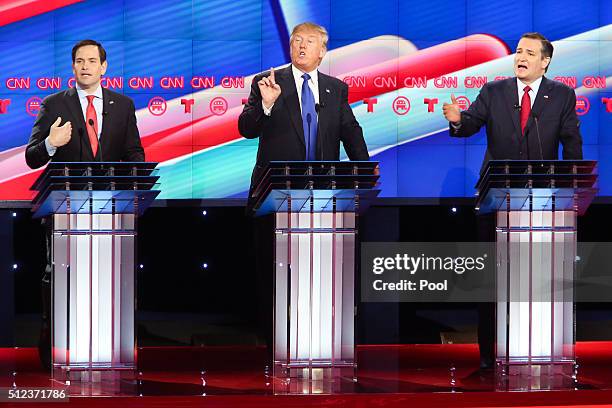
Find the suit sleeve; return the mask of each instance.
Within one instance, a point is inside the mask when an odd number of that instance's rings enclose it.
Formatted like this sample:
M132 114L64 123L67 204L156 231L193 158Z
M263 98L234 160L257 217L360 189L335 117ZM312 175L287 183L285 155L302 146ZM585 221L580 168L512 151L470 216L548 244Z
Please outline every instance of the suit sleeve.
M350 160L357 161L367 161L370 159L367 147L364 138L362 129L356 119L348 102L348 85L342 82L341 89L340 113L341 127L341 133L340 138L344 146L346 152Z
M48 153L45 144L45 140L49 134L51 125L57 119L52 116L49 106L48 101L44 100L41 104L39 112L35 120L29 140L26 148L25 155L26 163L30 168L35 169L44 166L51 158Z
M239 133L244 137L250 139L259 137L261 135L263 126L265 122L268 118L263 111L261 94L257 83L262 78L261 74L253 78L250 94L247 102L244 107L242 112L239 117L238 124Z
M570 160L580 160L583 158L582 147L582 139L579 126L579 121L575 110L576 100L575 91L571 88L564 106L561 120L560 133L560 139L563 147L562 154L563 159Z
M135 107L133 102L130 98L128 109L128 117L124 151L122 155L122 160L130 162L141 162L145 161L145 154L142 146L137 124L135 112Z
M489 107L490 99L488 86L486 84L482 89L477 98L466 111L461 112L461 121L459 126L455 127L449 123L449 132L452 137L468 137L478 132L483 125L487 122L489 115Z

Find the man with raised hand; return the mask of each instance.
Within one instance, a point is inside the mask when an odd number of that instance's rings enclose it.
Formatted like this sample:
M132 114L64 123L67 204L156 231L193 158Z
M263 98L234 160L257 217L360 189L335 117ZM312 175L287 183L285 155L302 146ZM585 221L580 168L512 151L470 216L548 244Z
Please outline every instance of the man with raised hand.
M278 160L339 160L341 141L350 160L369 160L369 156L360 125L355 118L348 102L348 86L342 81L317 71L327 49L328 35L325 27L309 22L297 25L293 30L290 37L290 48L291 64L276 71L272 69L254 77L249 98L239 118L238 125L241 136L248 138L259 138L257 158L251 181L252 186L268 162Z
M558 159L559 144L563 145L563 159L582 159L582 139L575 110L576 98L574 90L564 84L548 79L544 76L550 64L553 53L553 45L540 33L525 33L519 41L514 59L514 77L485 84L477 98L466 111L461 112L455 96L451 96L451 103L443 104L443 114L450 123L450 135L454 137L468 137L478 132L482 126L486 124L487 140L487 147L481 171L489 160L517 159L546 160Z

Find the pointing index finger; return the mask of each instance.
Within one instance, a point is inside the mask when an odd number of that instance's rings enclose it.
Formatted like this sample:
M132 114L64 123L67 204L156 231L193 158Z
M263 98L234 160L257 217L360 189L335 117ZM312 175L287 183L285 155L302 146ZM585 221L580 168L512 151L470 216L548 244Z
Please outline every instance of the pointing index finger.
M270 78L269 76L272 85L275 85L276 81L275 83L275 72L273 66L270 71Z

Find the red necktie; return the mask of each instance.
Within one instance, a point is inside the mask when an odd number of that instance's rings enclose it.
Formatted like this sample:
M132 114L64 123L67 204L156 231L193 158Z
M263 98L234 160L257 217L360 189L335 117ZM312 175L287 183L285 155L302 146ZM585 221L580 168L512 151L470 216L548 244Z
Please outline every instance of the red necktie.
M98 129L97 116L96 111L93 104L94 95L87 95L88 103L86 114L86 126L89 139L94 157L96 156L98 148Z
M524 93L522 97L521 104L520 118L521 128L522 134L524 134L526 125L531 112L531 102L529 92L531 89L528 85L524 89Z

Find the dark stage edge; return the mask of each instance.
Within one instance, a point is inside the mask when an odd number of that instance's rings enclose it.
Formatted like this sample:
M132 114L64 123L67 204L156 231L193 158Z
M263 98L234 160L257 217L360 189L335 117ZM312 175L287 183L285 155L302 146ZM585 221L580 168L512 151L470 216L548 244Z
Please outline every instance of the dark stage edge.
M577 387L566 390L518 392L496 391L496 377L492 371L480 371L477 344L417 345L370 345L358 347L358 382L354 384L349 381L337 393L321 395L274 395L275 381L266 376L264 359L265 351L262 347L163 347L139 349L139 368L141 385L121 387L122 391L101 388L104 396L71 396L69 401L61 406L159 407L163 406L186 407L196 406L213 407L360 407L463 407L612 406L612 342L579 342L575 348L579 365ZM15 383L18 389L31 388L62 388L62 384L52 381L39 364L37 350L30 348L2 348L0 352L0 389L5 391ZM49 402L41 403L20 402L0 405L20 407L29 406L49 406ZM451 374L455 371L455 385L451 386Z

